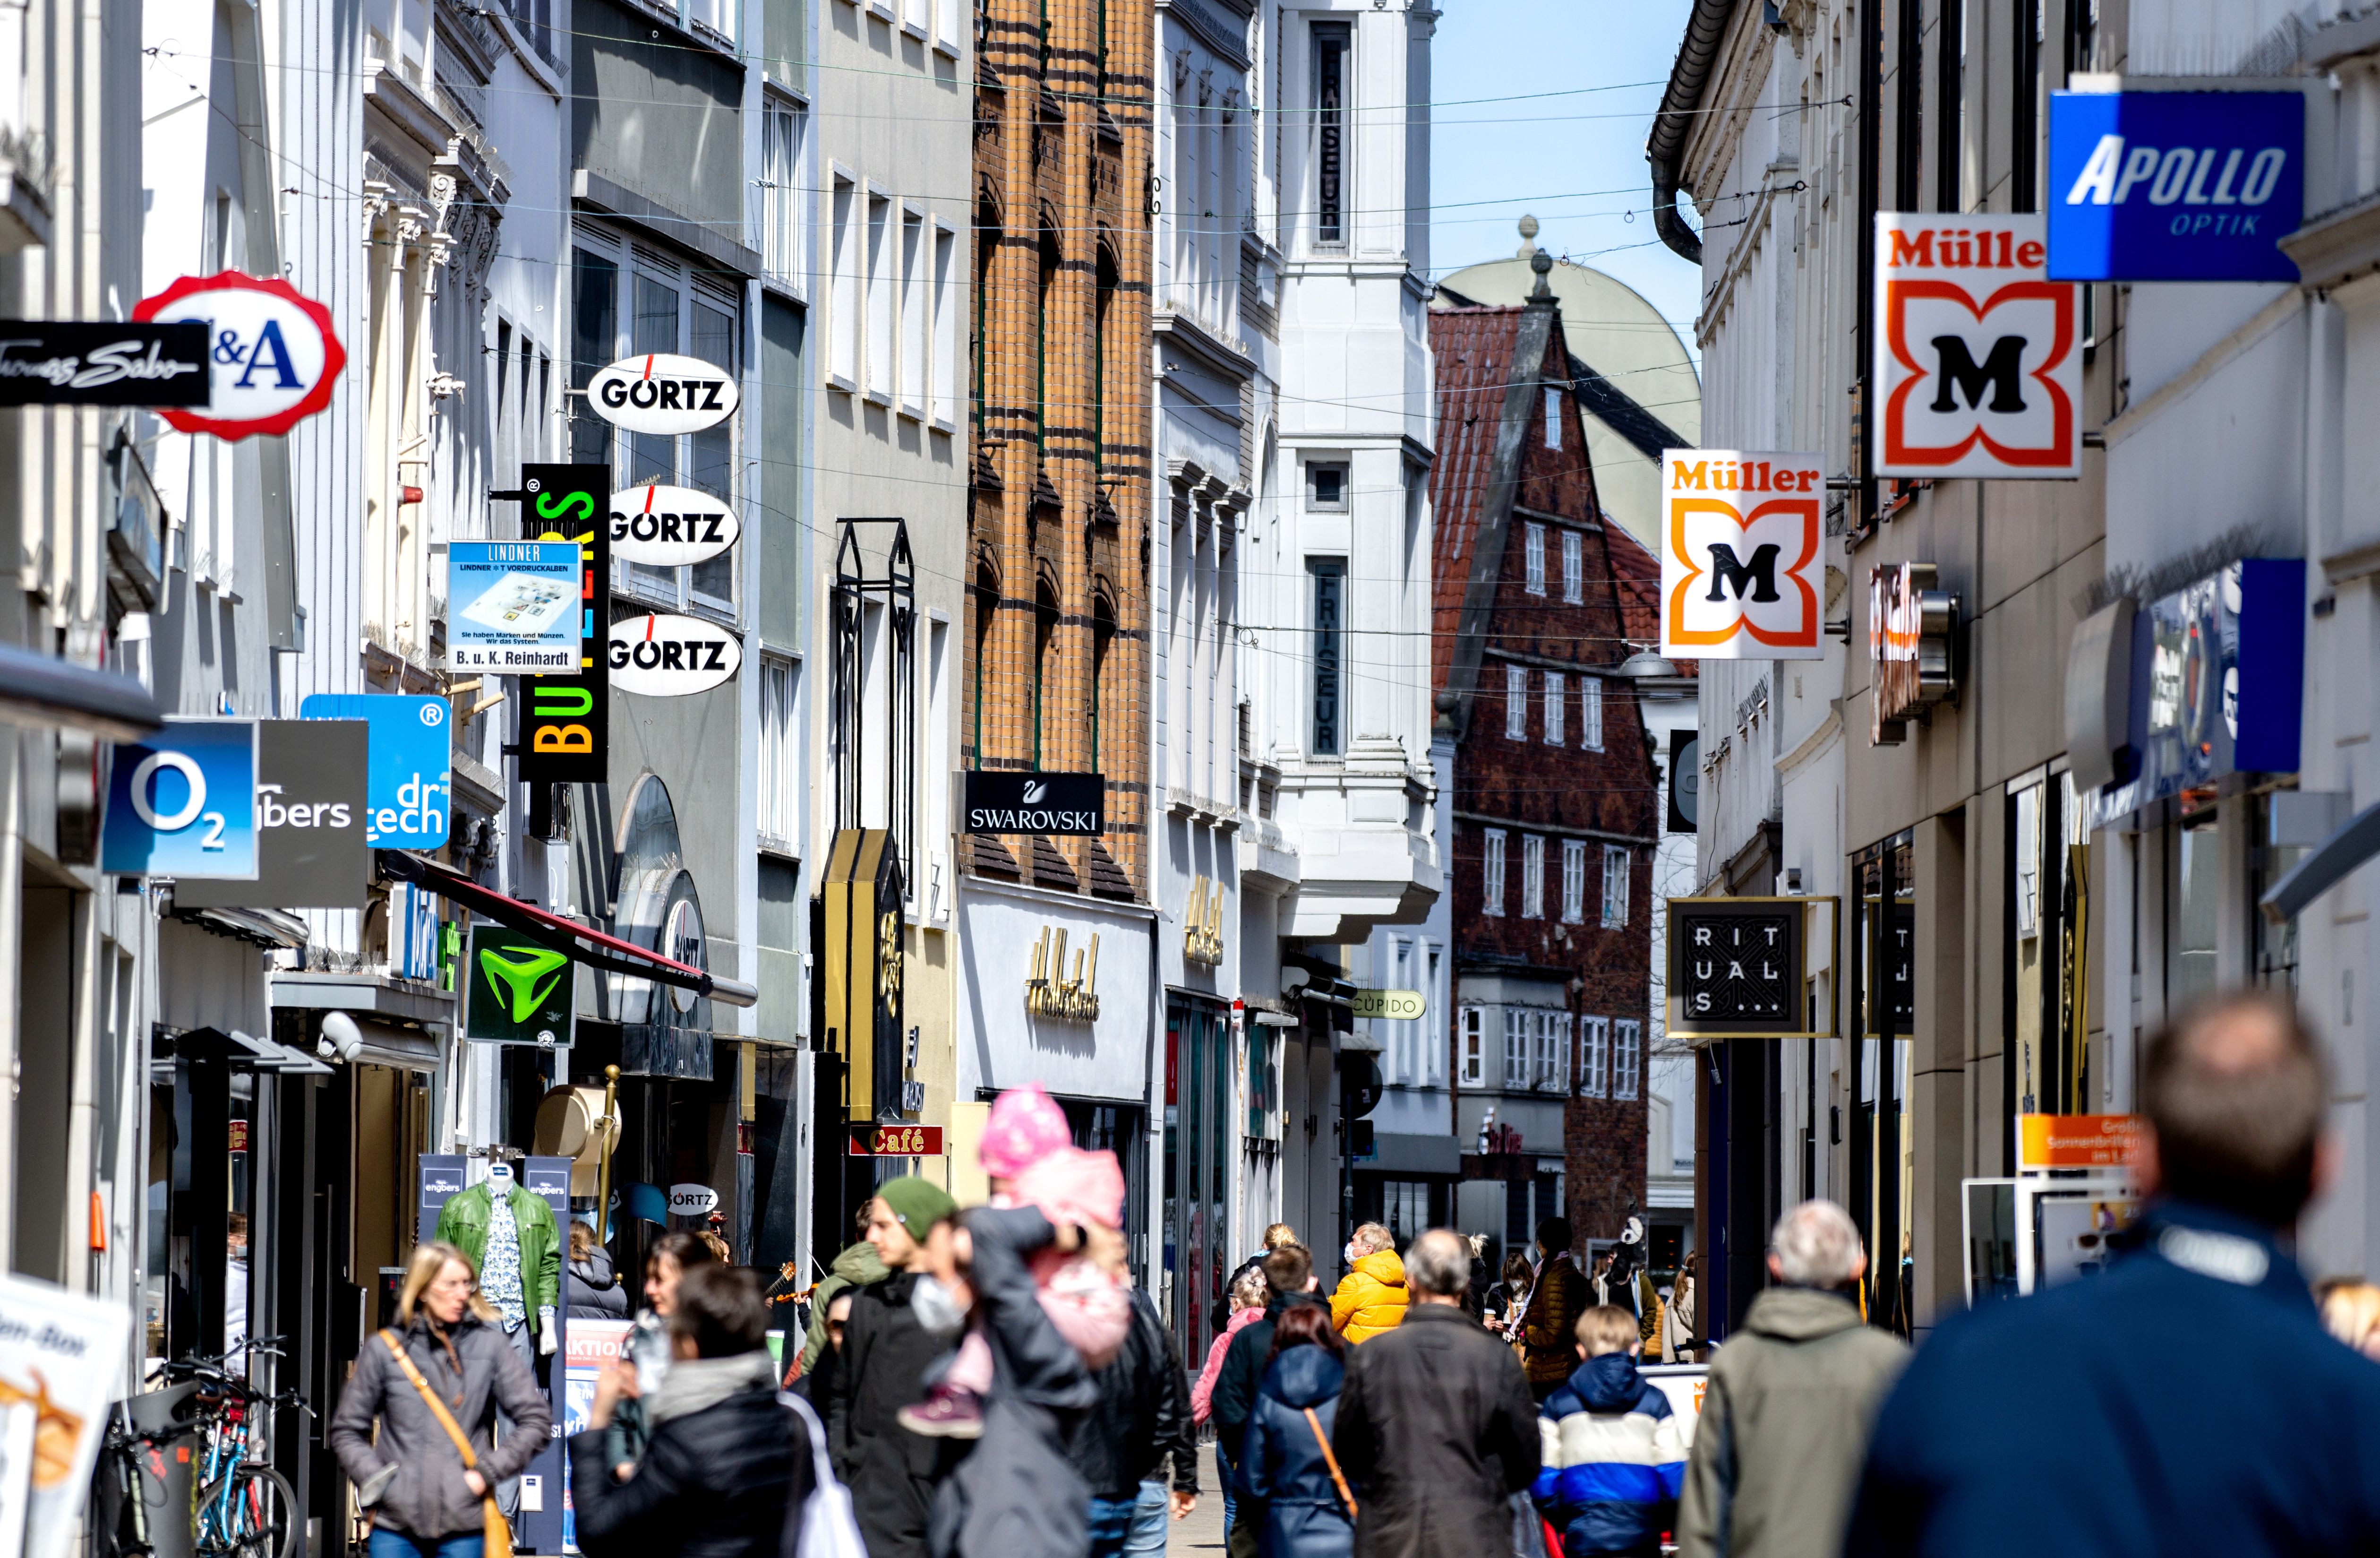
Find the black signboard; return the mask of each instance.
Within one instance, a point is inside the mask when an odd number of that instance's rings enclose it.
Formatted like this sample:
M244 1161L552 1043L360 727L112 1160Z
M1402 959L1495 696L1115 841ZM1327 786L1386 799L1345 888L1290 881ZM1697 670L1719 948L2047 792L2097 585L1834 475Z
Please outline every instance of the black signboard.
M126 323L98 322L0 321L0 405L86 405L125 407L204 407L210 403L211 383L207 325L202 322Z
M181 907L360 908L370 905L370 855L366 825L369 724L361 720L259 721L257 785L254 813L258 838L258 873L253 880L189 879L176 882L175 901Z
M1030 834L1095 836L1104 833L1104 776L1097 773L1018 772L978 770L963 773L965 814L963 831L971 834L1019 835Z
M1666 832L1693 834L1698 831L1699 799L1699 737L1697 730L1681 729L1670 732L1670 761Z
M518 778L528 784L606 783L608 776L608 674L604 665L610 633L611 529L609 519L612 470L605 463L523 466L521 540L573 540L582 548L582 653L580 674L522 677L527 701L518 751Z
M1668 936L1669 1030L1677 1037L1797 1034L1803 1032L1803 948L1805 900L1679 899L1670 901Z

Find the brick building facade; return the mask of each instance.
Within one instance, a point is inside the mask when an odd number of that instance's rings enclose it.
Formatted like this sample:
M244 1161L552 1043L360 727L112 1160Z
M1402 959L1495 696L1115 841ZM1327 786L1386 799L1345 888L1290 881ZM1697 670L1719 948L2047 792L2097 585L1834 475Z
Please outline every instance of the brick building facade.
M1439 307L1429 315L1438 369L1439 458L1435 470L1434 666L1440 723L1455 738L1451 871L1456 991L1451 1011L1457 1133L1464 1144L1462 1226L1502 1225L1508 1248L1530 1237L1537 1222L1560 1208L1583 1247L1615 1238L1645 1193L1645 1045L1658 788L1633 688L1617 670L1630 651L1556 302L1543 288L1524 308Z

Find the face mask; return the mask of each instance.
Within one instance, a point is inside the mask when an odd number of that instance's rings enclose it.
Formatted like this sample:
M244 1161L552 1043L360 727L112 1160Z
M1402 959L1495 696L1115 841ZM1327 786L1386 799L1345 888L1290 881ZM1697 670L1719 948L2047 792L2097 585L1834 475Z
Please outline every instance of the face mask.
M1342 1258L1346 1264L1351 1266L1358 1260L1358 1252L1352 1241L1343 1248Z
M911 1302L920 1325L929 1332L940 1336L954 1335L965 1327L967 1312L939 1280L930 1276L919 1276L914 1285Z

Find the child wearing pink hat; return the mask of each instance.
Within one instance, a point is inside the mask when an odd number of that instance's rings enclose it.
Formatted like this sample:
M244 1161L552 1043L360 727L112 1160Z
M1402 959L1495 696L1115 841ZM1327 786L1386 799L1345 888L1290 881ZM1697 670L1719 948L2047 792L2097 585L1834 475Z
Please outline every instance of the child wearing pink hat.
M997 1207L1034 1206L1054 1224L1120 1228L1125 1187L1114 1153L1077 1150L1062 1111L1038 1083L1002 1092L991 1106L978 1153ZM1046 1248L1030 1261L1038 1300L1056 1329L1093 1369L1104 1368L1118 1353L1132 1326L1128 1275L1109 1272L1087 1255ZM994 1364L980 1319L969 1330L941 1382L931 1388L926 1401L899 1410L902 1425L921 1435L973 1439L982 1434L981 1398L993 1383Z

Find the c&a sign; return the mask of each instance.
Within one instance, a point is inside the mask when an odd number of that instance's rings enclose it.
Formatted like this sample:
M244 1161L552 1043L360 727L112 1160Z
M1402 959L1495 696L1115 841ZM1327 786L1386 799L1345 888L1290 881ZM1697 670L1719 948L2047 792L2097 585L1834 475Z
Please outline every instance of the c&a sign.
M2048 280L2046 217L2033 214L1887 214L1876 215L1874 382L1877 397L1878 475L1903 477L2069 478L2080 472L2082 369L2076 288Z
M1665 452L1662 566L1662 653L1694 658L1821 659L1824 460L1815 455L1672 449Z
M185 276L132 308L132 320L144 323L201 323L205 328L210 395L196 408L165 408L158 413L176 430L237 441L256 434L279 434L328 407L346 358L327 307L300 294L285 281L225 271L205 278Z

